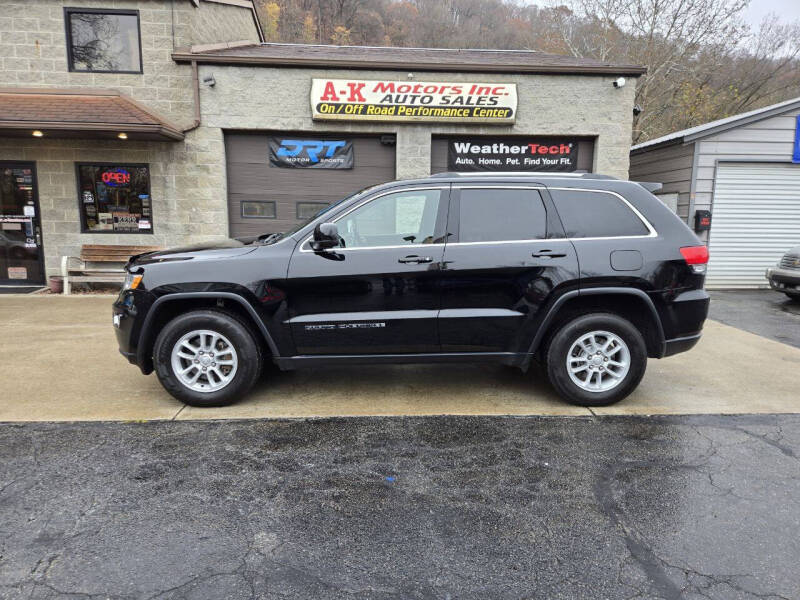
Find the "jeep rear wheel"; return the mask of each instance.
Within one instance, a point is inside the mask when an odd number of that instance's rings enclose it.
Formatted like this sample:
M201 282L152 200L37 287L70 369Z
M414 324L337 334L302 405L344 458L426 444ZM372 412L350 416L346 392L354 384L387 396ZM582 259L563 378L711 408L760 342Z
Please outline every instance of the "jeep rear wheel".
M221 406L235 402L250 390L260 375L262 364L261 348L244 323L231 314L213 310L195 311L176 317L163 328L157 337L154 348L154 365L159 379L165 389L174 397L190 405L202 407Z
M645 372L647 360L647 354L645 342L641 334L632 323L617 315L606 313L596 313L579 317L563 325L554 335L547 350L547 371L549 380L561 397L572 403L584 406L599 406L611 404L622 400L636 388Z

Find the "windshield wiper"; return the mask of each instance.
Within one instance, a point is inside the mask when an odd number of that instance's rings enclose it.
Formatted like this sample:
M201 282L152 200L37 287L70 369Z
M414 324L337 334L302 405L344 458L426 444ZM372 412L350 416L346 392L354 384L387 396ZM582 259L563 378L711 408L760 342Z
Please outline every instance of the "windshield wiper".
M259 242L265 244L275 241L283 236L283 233L272 233L268 234L264 234L255 239Z

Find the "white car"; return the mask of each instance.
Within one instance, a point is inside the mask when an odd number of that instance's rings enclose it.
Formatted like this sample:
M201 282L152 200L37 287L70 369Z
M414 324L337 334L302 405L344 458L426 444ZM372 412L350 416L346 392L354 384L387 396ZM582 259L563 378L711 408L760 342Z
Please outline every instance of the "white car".
M766 277L772 289L778 291L785 293L789 298L796 300L800 300L800 244L790 249L784 255L776 266L766 270Z

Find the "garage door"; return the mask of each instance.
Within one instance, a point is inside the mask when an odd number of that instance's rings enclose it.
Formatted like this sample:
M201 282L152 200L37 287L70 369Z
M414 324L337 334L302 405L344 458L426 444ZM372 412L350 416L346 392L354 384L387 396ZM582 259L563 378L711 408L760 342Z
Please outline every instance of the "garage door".
M717 171L713 209L712 226L709 239L710 259L706 284L711 287L727 287L750 288L767 286L764 274L766 267L774 265L788 248L800 244L800 165L755 163L751 164L720 164Z
M306 133L270 133L258 134L225 134L226 148L229 226L231 237L249 236L284 231L320 208L367 186L393 180L395 176L395 148L384 135L384 144L378 136L370 137L336 136L337 140L353 141L353 169L327 169L285 168L270 165L268 140L273 136L298 138L335 139L328 134L319 137Z

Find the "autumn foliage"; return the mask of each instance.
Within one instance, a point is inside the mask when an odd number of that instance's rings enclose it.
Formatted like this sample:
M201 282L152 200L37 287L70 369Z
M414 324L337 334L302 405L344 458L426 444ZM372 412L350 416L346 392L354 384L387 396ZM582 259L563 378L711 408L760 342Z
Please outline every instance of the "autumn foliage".
M675 131L800 95L800 26L769 17L757 29L747 25L742 17L749 0L565 0L560 4L543 0L536 5L514 0L256 0L268 41L348 45L465 48L523 49L596 58L607 62L645 65L649 72L637 82L636 103L642 110L634 119L634 143Z

